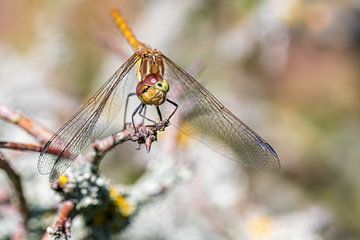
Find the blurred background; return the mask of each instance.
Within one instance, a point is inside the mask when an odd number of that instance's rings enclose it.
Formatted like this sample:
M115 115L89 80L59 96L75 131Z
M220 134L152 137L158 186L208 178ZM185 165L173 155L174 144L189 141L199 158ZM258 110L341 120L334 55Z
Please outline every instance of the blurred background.
M186 152L175 160L190 162L193 170L190 177L177 185L166 195L143 208L124 231L113 239L360 239L360 80L360 3L356 1L272 0L188 0L184 1L166 0L124 0L12 1L0 0L0 103L20 111L53 130L58 129L96 88L107 79L133 52L117 30L110 16L110 9L119 7L140 40L162 51L175 62L186 69L201 65L205 68L195 77L231 110L272 145L280 157L283 171L278 175L271 175L242 166L224 158L196 142L185 143L181 151ZM118 147L103 160L102 173L115 183L132 184L146 171L146 166L161 156L167 158L161 147L167 141L164 135L154 146L150 155L143 149L136 151L136 144L128 143ZM56 206L58 199L50 189L46 177L38 175L36 167L38 154L9 151L4 151L14 168L21 174L26 196L31 208L37 209L48 206ZM10 239L20 218L15 211L5 207L13 189L4 173L0 172L0 239ZM0 122L0 141L32 142L31 138L14 126ZM39 239L40 229L46 230L35 218L30 220L31 239Z

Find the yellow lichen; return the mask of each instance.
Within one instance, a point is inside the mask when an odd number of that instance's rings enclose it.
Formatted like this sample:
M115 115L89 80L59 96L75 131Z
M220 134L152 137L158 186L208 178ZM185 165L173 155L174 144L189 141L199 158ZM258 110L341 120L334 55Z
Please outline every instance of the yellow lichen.
M58 180L58 183L61 188L63 188L69 183L69 179L68 176L64 175L61 175Z
M115 188L111 188L110 192L110 196L114 201L116 206L121 214L126 217L132 215L135 210L135 206L128 201L126 199L123 195L118 192Z

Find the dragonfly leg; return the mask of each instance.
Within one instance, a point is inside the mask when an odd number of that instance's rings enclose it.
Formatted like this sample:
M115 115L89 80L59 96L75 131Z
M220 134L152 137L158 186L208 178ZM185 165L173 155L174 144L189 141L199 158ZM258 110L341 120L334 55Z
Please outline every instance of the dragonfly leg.
M142 113L141 114L146 116L147 106L146 104L143 108L144 109L140 109L142 110L138 113ZM142 117L142 125L144 125L145 120L146 119Z
M156 121L153 120L147 117L143 114L142 113L142 108L139 112L139 114L142 118L151 122L155 124L156 124ZM143 104L144 105L143 108L146 107L146 106L147 105Z
M123 124L125 130L126 124L126 120L128 108L129 98L136 95L136 93L132 93L128 94L125 105L125 109L124 113Z
M171 117L174 115L178 108L178 104L173 101L169 99L165 100L167 101L173 105L175 106L175 108L172 113L171 113L167 119L167 121L170 121Z
M140 103L133 112L132 115L132 120L131 118L133 127L135 130L135 132L137 132L137 128L136 128L134 119L135 115L139 112L139 110L141 111L145 104L144 103Z
M162 116L159 106L156 106L157 112L159 116L160 121L162 121L162 119L163 121Z

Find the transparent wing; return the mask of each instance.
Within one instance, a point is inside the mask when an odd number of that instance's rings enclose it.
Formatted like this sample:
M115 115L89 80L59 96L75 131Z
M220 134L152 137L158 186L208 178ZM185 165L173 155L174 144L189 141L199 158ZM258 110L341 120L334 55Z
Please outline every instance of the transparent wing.
M232 113L228 109L197 81L185 71L174 63L167 57L163 55L165 64L165 79L169 81L170 85L170 90L168 94L168 98L176 102L179 106L177 114L181 113L181 123L177 124L183 133L193 137L226 157L242 162L245 166L252 166L271 173L278 173L280 170L280 161L274 149L264 140ZM191 127L180 127L180 125L185 126Z
M85 148L107 128L122 109L126 93L123 88L127 83L129 72L133 67L135 63L139 60L139 56L134 54L116 71L108 81L103 84L100 88L53 136L44 147L40 155L38 162L38 171L42 174L50 174L49 178L50 182L55 181L73 162L81 152Z

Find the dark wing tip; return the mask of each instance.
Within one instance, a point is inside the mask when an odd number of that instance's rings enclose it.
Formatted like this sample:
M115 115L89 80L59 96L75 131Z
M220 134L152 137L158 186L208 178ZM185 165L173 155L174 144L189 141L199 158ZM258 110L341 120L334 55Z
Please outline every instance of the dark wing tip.
M261 139L258 139L257 142L258 145L264 150L268 153L270 153L270 155L265 166L264 165L264 170L269 173L276 174L280 173L281 167L280 160L276 152L272 146L265 141Z
M265 141L265 145L268 151L270 151L274 157L278 158L278 156L276 152L272 146L266 142Z

